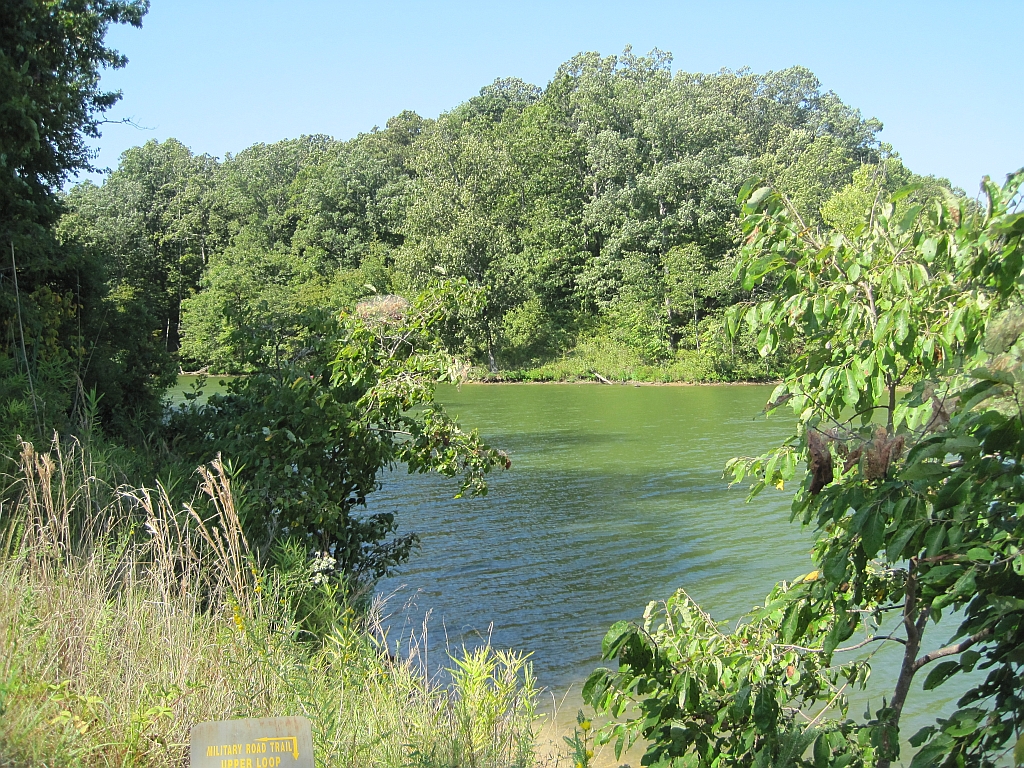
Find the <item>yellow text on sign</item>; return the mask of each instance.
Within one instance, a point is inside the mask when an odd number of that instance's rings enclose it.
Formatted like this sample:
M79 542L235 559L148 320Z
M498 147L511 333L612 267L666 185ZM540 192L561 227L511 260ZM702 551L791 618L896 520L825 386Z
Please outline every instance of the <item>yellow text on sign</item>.
M281 757L246 758L229 758L221 759L220 764L220 768L277 768L281 763Z
M242 743L207 746L207 757L219 757L235 755L258 755L270 753L291 753L294 759L299 760L298 740L294 737L266 737L256 739L250 743ZM223 768L253 768L267 766L275 766L280 764L280 758L277 758L277 762L262 762L228 766L222 761Z

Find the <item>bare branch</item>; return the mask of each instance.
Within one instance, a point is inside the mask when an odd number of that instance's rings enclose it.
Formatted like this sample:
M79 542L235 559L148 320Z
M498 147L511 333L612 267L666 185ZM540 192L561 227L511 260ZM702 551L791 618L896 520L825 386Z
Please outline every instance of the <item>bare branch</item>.
M133 120L135 119L129 117L118 119L100 119L96 121L96 125L102 125L106 124L113 125L127 125L138 130L149 131L155 130L155 128L140 125Z
M922 667L935 660L944 657L958 654L980 641L988 637L992 634L991 628L986 628L973 635L969 638L959 643L950 645L926 654L915 661L913 667L915 672Z
M873 642L879 642L890 641L905 645L907 641L891 634L886 636L873 636L853 645L835 649L835 653L849 652L863 647Z
M884 636L872 636L854 645L835 649L834 653L841 653L856 650L874 642L892 641L905 645L907 641L891 634ZM780 644L778 647L790 650L800 651L810 653L824 653L824 648L813 648L789 644Z

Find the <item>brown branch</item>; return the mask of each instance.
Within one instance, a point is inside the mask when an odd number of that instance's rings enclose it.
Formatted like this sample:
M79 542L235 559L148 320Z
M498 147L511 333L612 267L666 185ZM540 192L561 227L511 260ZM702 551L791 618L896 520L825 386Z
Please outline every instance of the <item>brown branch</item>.
M854 645L835 649L832 653L838 653L847 652L859 649L873 642L878 642L891 641L906 645L906 641L891 634L884 636L872 636ZM780 644L778 647L790 650L800 651L810 653L824 653L824 648L813 648L789 644Z
M873 636L861 642L854 645L836 649L835 653L847 652L858 649L867 645L872 642L878 642L891 641L906 645L907 641L891 634L886 636Z
M916 669L914 665L920 648L922 636L928 619L928 611L918 612L917 601L917 559L911 559L905 592L904 615L903 623L907 633L903 659L890 704L891 714L889 723L898 730L901 715ZM894 748L890 741L888 730L883 736L882 755L875 768L890 768L891 760L888 756Z
M874 330L877 325L877 312L874 299L872 286L866 279L860 283L864 290L869 303L869 310L870 312L872 329Z
M915 672L929 663L937 659L952 655L958 654L969 648L978 642L988 637L993 633L991 627L983 629L969 638L959 643L950 645L926 654L915 661L913 667Z
M813 234L794 205L784 193L777 191L789 213L796 219L802 229L797 235L798 237L802 236L813 246L819 250L825 246Z

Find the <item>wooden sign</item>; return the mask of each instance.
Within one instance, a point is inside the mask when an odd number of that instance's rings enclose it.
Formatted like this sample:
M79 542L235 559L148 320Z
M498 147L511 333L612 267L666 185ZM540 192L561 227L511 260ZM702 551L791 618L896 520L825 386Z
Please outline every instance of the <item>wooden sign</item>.
M314 768L312 736L310 722L304 717L282 717L278 718L246 719L201 723L192 729L190 743L190 768Z

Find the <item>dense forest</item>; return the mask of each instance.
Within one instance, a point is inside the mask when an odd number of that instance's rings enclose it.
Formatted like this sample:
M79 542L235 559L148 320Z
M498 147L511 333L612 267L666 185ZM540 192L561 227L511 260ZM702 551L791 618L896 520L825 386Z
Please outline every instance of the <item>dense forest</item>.
M407 111L347 142L316 134L246 149L222 160L195 153L174 139L130 149L102 185L78 184L62 198L61 241L103 268L105 324L135 331L135 347L123 351L124 365L160 377L182 368L241 373L294 351L292 341L313 313L349 309L372 294L410 295L438 276L465 280L479 299L447 321L448 346L488 375L510 378L569 356L580 370L615 376L624 363L671 368L673 378L712 380L773 376L780 358L760 360L750 339L725 346L720 331L722 310L744 297L732 278L738 229L737 192L746 178L757 174L788 195L810 228L854 222L880 186L893 190L915 178L876 136L882 126L823 90L812 73L801 67L760 75L744 70L708 74L673 73L669 54L634 55L627 49L620 57L582 53L560 67L543 90L513 78L498 80L435 121ZM925 196L948 184L929 178Z

